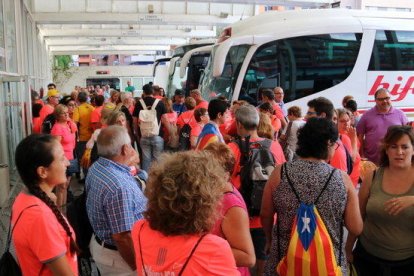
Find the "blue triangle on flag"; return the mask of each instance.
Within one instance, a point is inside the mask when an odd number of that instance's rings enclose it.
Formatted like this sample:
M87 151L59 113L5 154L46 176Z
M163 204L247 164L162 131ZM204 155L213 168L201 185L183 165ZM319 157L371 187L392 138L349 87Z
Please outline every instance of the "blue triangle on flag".
M314 206L313 204L309 205L302 203L301 203L299 209L298 207L297 216L297 229L298 235L305 250L307 251L313 238L314 238L316 226L316 216L314 210Z

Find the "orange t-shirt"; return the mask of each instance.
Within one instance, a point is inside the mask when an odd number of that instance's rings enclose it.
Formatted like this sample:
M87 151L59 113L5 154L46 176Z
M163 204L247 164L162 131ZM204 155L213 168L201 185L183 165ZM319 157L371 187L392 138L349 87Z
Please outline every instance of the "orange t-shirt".
M204 100L202 101L198 104L196 105L195 109L202 108L204 108L208 110L208 105L210 104L206 101Z
M100 123L101 117L101 111L102 113L103 106L99 106L101 107L95 107L95 108L91 113L90 118L90 122L93 123Z
M341 140L339 140L336 142L340 144L340 145L335 151L335 152L329 163L332 167L339 169L345 172L347 172L347 168L346 155L345 149L343 144Z
M40 118L41 117L34 117L32 120L33 127L32 130L33 133L41 133L42 127L42 122Z
M278 103L274 103L273 105L272 103L272 106L274 110L274 114L278 119L282 120L284 117L284 116L283 112Z
M54 107L48 104L44 104L39 113L40 122L43 123L44 119L50 114L54 112Z
M241 167L240 165L241 153L237 143L233 142L228 144L234 155L235 159L235 167L231 177L231 181L234 186L239 190L241 185L240 174ZM272 141L271 145L270 150L273 155L276 164L283 164L286 160L282 149L280 145L277 141ZM260 217L250 217L250 228L261 228L262 226L260 221ZM259 138L257 139L251 139L250 142L262 141L265 138Z
M70 239L52 211L43 201L36 197L22 191L16 198L12 208L12 225L14 225L18 216L22 213L21 217L17 223L13 233L13 242L15 246L17 257L24 275L53 275L51 270L45 264L62 256L65 256L74 274L78 276L77 255L70 253ZM33 207L23 210L23 209L31 205L38 205ZM71 228L72 235L75 239L73 229Z
M166 236L158 231L152 230L146 220L139 220L134 225L131 232L134 248L138 275L178 275L183 266L200 237L197 235ZM229 245L227 241L213 234L207 234L201 241L195 250L183 272L182 276L199 275L240 275L236 267L235 260ZM143 262L146 273L143 271Z
M277 133L281 128L281 120L275 115L271 115L271 122L274 132Z
M191 128L196 127L197 123L198 124L194 116L194 110L188 110L190 111L186 111L180 114L177 120L177 127L178 125L181 129L187 122L191 127Z

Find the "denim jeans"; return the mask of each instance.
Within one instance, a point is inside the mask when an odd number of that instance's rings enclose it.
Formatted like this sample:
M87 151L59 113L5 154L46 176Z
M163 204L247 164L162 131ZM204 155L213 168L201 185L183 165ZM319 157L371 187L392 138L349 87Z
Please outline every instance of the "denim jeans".
M148 172L151 162L157 159L162 152L164 148L164 141L162 137L160 136L154 136L150 137L141 137L140 141L140 145L142 150L142 154L141 167L144 170Z

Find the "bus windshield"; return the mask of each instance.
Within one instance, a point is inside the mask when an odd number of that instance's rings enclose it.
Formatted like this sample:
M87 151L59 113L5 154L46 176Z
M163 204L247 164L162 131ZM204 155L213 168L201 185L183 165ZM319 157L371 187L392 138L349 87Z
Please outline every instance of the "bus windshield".
M207 100L210 100L218 96L223 96L230 100L232 99L233 92L235 84L241 68L243 62L250 47L250 45L237 45L230 48L227 54L224 66L223 71L220 77L213 77L212 73L214 65L214 57L218 46L214 47L208 64L204 72L201 85L201 90L203 98Z

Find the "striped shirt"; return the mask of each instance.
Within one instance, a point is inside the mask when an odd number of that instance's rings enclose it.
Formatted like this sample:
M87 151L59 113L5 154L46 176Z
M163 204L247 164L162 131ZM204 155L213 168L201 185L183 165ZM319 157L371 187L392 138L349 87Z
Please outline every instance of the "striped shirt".
M112 234L130 231L135 221L143 218L143 212L146 207L147 200L138 186L136 181L130 174L129 167L114 162L101 156L91 167L86 178L86 184L87 198L86 205L88 216L95 234L99 238L106 244L115 245L112 239Z

